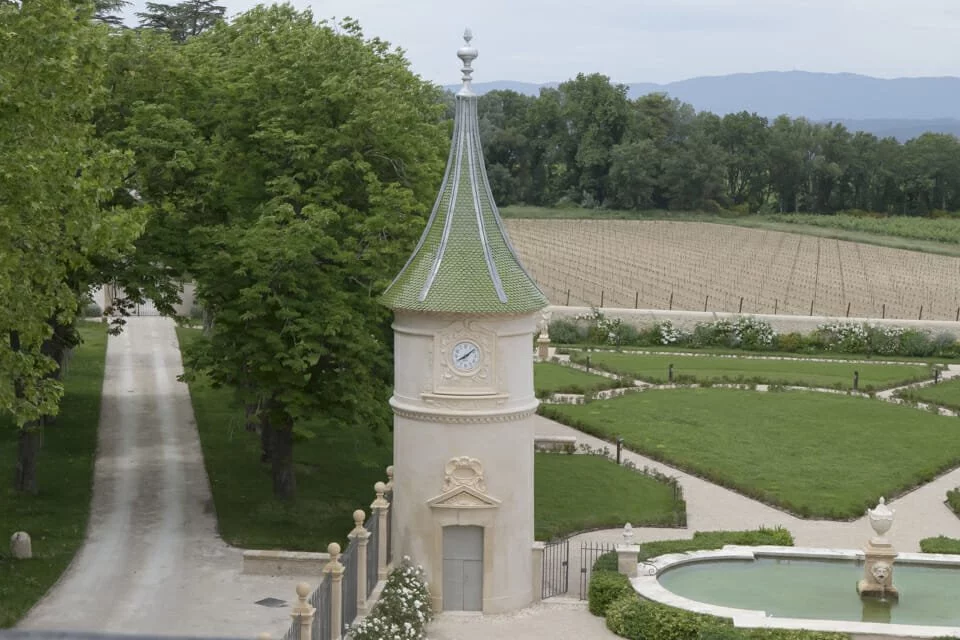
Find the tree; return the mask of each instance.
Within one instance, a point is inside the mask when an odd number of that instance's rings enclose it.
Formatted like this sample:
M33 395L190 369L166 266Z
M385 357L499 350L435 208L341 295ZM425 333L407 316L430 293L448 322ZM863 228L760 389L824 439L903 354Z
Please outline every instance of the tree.
M184 43L189 38L201 34L223 20L226 8L221 5L215 4L214 0L186 0L173 5L151 2L146 2L146 11L137 13L140 28L156 30L167 33L175 42Z
M389 311L378 303L378 296L401 267L421 231L443 167L446 125L441 122L440 91L412 75L403 56L378 39L365 40L356 22L346 21L334 28L288 6L259 7L184 44L184 54L203 79L197 94L181 110L202 139L211 140L193 181L208 186L206 199L193 204L180 197L191 225L187 267L197 281L197 297L216 318L210 332L186 354L187 377L205 373L217 384L234 388L246 402L260 406L261 422L269 433L274 494L282 499L293 497L296 487L292 455L295 438L309 435L304 421L321 414L342 428L387 429L391 419L387 405L392 375ZM156 182L168 193L178 185L160 176Z
M94 0L94 20L110 26L117 27L123 26L122 17L114 15L132 3L127 0Z
M140 212L106 207L129 164L129 157L98 140L89 119L103 92L103 55L108 29L93 22L93 5L64 3L53 0L37 0L28 3L0 5L0 85L6 87L0 96L0 250L0 332L0 379L10 382L0 386L0 411L12 415L20 434L14 488L18 491L37 493L36 468L44 417L57 415L62 389L58 376L63 352L77 342L75 324L81 298L96 280L95 260L118 260L130 250L143 222Z

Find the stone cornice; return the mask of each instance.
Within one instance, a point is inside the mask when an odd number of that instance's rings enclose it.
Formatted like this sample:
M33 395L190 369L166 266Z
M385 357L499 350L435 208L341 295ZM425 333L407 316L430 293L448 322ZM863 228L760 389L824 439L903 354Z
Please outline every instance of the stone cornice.
M493 411L479 411L466 408L461 410L451 409L436 410L421 406L413 405L391 398L390 404L395 416L420 421L438 423L467 424L502 423L520 421L534 414L539 404L539 400L517 408ZM462 401L468 406L472 399L467 398Z

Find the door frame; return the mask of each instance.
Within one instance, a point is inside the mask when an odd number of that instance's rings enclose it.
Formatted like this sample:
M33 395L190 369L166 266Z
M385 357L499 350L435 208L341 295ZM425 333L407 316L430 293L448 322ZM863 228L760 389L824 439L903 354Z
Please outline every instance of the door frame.
M431 563L434 575L429 576L432 603L435 611L443 611L443 529L448 526L477 526L482 529L483 541L483 561L482 607L481 612L487 612L487 604L491 597L492 582L489 578L492 574L492 562L496 540L495 525L497 509L456 509L445 508L433 510L434 520L434 532L433 557L435 561Z

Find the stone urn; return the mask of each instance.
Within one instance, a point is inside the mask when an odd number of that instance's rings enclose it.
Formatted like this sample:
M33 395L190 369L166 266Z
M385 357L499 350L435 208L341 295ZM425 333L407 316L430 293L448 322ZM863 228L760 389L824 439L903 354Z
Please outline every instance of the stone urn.
M876 535L871 541L875 545L882 546L886 546L890 544L886 537L886 534L892 526L895 512L887 506L883 497L881 497L877 506L873 509L867 509L867 515L871 526Z

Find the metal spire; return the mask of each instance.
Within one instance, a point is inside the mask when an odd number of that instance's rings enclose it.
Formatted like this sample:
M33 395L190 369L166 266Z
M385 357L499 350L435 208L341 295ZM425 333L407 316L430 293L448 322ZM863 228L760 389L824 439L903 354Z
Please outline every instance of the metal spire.
M478 51L470 45L473 37L471 31L468 27L463 34L465 45L458 50L457 54L463 63L462 71L464 76L462 78L463 84L457 95L464 96L475 96L471 84L473 70L471 66L472 61L478 57Z

